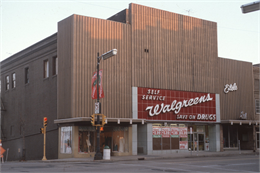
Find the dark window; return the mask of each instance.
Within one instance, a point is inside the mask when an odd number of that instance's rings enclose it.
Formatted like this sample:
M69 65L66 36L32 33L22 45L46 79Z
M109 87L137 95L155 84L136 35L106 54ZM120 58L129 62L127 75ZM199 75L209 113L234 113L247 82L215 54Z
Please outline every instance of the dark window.
M12 75L12 88L15 88L16 86L16 74L14 72Z
M14 136L14 126L10 126L10 135L13 136Z
M44 72L42 73L44 73L43 77L46 78L50 77L49 76L49 61L47 60L45 60L43 66L44 64Z
M255 100L255 105L256 113L259 114L260 114L260 100L258 99Z
M28 67L26 68L25 69L25 84L29 83L29 67Z
M53 75L57 75L58 73L58 60L57 56L55 57L53 57Z
M6 76L6 90L9 90L10 86L10 83L9 76Z

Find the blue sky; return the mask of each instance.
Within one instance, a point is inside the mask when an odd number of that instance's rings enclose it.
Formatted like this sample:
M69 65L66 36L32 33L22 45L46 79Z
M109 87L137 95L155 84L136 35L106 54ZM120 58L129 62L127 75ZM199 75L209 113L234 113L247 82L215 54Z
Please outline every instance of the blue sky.
M258 0L241 0L233 1L207 0L199 1L195 0L191 1L179 0L180 1L170 0L166 1L136 0L130 1L124 0L106 1L94 0L96 1L86 0L26 0L18 0L14 1L10 0L0 0L0 11L1 15L0 22L0 49L0 61L1 61L43 39L57 32L57 23L62 20L71 15L76 14L98 18L105 19L128 7L131 2L138 4L160 9L176 13L190 16L216 22L218 26L218 56L220 57L245 61L252 62L253 64L260 63L260 11L244 14L241 11L241 5L253 2Z

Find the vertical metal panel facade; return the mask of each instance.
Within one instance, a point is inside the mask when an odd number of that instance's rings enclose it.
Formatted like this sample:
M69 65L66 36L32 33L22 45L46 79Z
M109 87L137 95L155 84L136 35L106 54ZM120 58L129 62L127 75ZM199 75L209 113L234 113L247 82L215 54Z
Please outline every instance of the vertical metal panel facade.
M96 70L97 60L97 52L101 54L106 52L114 48L118 49L118 55L100 63L100 69L103 69L103 85L105 98L101 99L102 107L102 112L109 118L132 118L132 92L131 87L146 87L162 89L215 93L220 94L221 106L221 120L236 118L239 112L244 111L251 115L253 108L248 105L253 105L252 64L250 63L227 60L218 58L217 39L217 23L156 9L135 4L130 4L129 10L125 10L129 22L123 23L109 20L98 19L96 18L74 15L60 22L58 29L58 55L59 59L58 92L58 119L78 117L88 117L94 113L94 100L91 99L91 77ZM232 81L237 82L239 89L235 94L231 93L227 95L223 94L223 85ZM123 11L119 13L125 15Z
M240 114L242 111L247 114L247 120L253 120L255 119L254 115L253 96L254 95L253 90L253 68L252 63L232 60L228 59L218 58L219 64L218 63L219 71L219 85L218 83L219 88L218 93L220 93L221 105L221 120L235 120L239 119ZM226 94L224 92L224 86L227 84L234 84L235 82L238 88L236 91L231 91Z
M217 58L217 36L216 23L203 20L191 17L151 8L134 4L131 4L131 9L132 45L132 85L137 86L188 91L207 92L216 93L215 83L214 85L216 69L215 65ZM149 53L145 52L144 49L148 49Z
M69 43L62 38L58 41L62 48L58 53L60 66L67 64L70 68L59 68L59 80L58 85L63 86L62 91L58 91L58 96L60 100L60 110L58 118L77 117L88 117L94 113L94 105L95 101L91 99L91 79L93 74L96 70L97 62L97 53L102 54L114 48L118 48L118 54L111 58L100 62L100 69L103 69L103 85L105 98L101 99L102 111L108 118L121 116L122 118L131 117L131 58L131 47L130 40L131 38L130 25L112 21L93 18L76 15L73 15L60 23L58 32L64 33L70 43ZM69 91L70 96L64 100L62 98L65 91ZM63 23L69 24L66 26L62 26Z

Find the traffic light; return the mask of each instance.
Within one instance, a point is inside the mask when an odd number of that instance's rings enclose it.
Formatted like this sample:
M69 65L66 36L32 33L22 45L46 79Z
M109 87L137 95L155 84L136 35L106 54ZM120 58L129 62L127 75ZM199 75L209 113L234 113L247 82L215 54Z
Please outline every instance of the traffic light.
M95 126L95 114L91 115L91 122L92 126Z
M106 116L102 114L102 125L103 127L106 123Z
M40 133L43 134L44 133L44 129L42 128L40 128Z
M43 120L44 123L43 124L45 128L47 125L47 117L44 117Z

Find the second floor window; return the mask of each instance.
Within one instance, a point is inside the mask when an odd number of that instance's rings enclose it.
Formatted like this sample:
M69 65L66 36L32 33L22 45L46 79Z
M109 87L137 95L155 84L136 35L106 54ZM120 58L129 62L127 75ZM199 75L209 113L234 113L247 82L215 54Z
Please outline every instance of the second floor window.
M255 105L256 113L259 114L260 114L260 100L258 99L255 100Z
M57 75L58 73L58 60L57 56L53 58L53 75Z
M49 77L49 62L50 61L46 60L44 62L44 76L42 77L47 78Z
M25 69L25 84L29 83L29 67L28 67L26 68Z
M6 90L9 90L10 86L9 76L6 76Z
M12 88L15 88L16 86L16 74L14 72L12 75Z

